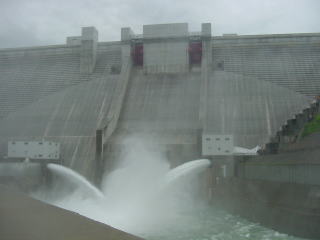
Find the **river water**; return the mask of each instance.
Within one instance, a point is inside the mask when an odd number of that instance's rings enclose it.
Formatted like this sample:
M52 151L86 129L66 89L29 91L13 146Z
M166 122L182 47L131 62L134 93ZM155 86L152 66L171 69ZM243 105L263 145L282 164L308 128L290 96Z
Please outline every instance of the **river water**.
M50 169L57 177L53 183L52 188L37 192L33 196L48 203L76 212L87 217L149 240L254 240L301 240L301 239L277 232L228 213L219 208L208 204L201 195L202 182L198 175L200 170L202 171L208 165L205 160L195 160L170 170L169 166L166 161L147 152L142 148L136 158L132 151L125 165L109 174L103 181L102 193L91 185L84 177L73 171L62 166L51 165ZM69 185L74 188L73 192L65 187Z
M226 240L298 240L302 240L302 238L293 237L264 227L258 224L250 222L237 216L234 216L220 209L213 207L203 207L198 209L194 209L187 212L181 213L175 220L173 225L172 221L168 221L168 224L163 223L157 230L153 229L151 232L143 233L144 232L136 233L140 236L150 240Z

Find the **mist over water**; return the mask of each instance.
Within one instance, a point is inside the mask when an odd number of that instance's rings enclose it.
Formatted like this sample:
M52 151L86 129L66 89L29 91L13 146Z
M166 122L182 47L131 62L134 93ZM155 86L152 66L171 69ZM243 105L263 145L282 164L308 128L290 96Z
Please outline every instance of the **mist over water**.
M202 203L195 192L198 192L198 175L210 165L209 160L200 160L185 164L171 171L169 162L166 159L163 151L154 145L135 137L125 140L120 158L114 170L104 176L102 182L102 189L103 197L81 176L71 170L61 166L49 164L48 168L55 176L52 189L37 192L33 194L34 197L49 203L81 214L88 217L128 232L140 235L160 229L163 224L171 222L174 224L178 215L186 209L193 205Z
M132 137L125 141L123 150L117 165L113 171L103 177L102 184L103 197L98 197L92 191L86 180L82 179L84 188L74 184L74 180L80 177L70 173L70 180L56 178L51 189L39 191L33 194L33 197L65 209L73 211L90 218L107 224L119 229L145 238L158 240L167 239L190 239L227 240L231 239L284 240L293 240L297 238L287 236L246 221L207 204L203 197L201 174L211 163L207 160L200 160L189 162L170 171L170 165L160 148L156 149L153 145L138 138Z

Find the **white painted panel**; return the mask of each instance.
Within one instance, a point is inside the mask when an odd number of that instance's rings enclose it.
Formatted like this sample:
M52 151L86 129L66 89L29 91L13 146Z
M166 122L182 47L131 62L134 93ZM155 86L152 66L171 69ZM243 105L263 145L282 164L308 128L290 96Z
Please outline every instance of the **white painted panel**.
M11 141L9 142L8 143L8 157L11 158L19 158L40 159L59 159L60 157L60 145L59 143L44 141Z
M231 135L221 135L207 134L203 134L202 137L202 155L206 156L225 155L231 155L233 154L234 144L233 136Z

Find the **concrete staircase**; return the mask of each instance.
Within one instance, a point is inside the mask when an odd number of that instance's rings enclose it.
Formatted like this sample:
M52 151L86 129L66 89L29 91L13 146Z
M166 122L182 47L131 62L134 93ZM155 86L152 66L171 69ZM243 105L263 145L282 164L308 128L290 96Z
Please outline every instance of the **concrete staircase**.
M4 117L8 114L41 98L64 88L81 82L79 75L79 56L76 54L60 54L58 55L44 55L34 56L12 57L4 57L0 55L0 119Z
M98 79L110 74L112 68L119 68L121 65L121 55L120 48L109 47L98 53L96 65L93 74L80 74L79 70L80 62L80 57L79 53L52 54L38 54L18 56L11 56L0 54L0 119L17 110L55 92L59 91L67 87L87 81Z
M227 72L232 72L258 78L259 79L271 82L290 89L308 96L316 96L320 95L320 44L309 43L311 44L275 44L271 45L255 44L242 46L234 44L235 45L226 45L222 46L216 45L213 50L214 61L213 65L215 70L223 70Z

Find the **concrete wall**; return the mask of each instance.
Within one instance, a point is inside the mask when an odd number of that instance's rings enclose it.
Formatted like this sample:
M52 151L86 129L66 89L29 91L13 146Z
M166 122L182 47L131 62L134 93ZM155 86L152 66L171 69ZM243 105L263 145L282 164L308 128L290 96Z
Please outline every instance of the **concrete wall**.
M263 180L275 182L291 183L295 183L320 186L320 163L319 159L320 149L315 149L313 150L307 150L295 152L261 156L255 157L246 157L236 159L237 167L237 171L236 173L239 178L250 180Z
M206 131L207 109L208 93L208 89L209 79L212 72L212 50L211 29L211 24L209 23L204 23L203 22L201 31L202 41L202 50L201 77L200 98L199 115L199 119L201 126L201 128L205 131Z
M67 45L70 46L77 46L81 45L81 36L69 36L71 37L67 37L66 42Z
M28 240L49 240L64 239L101 240L105 239L122 240L143 240L130 234L129 234L106 225L87 218L76 213L44 203L17 192L8 189L0 185L0 210L1 214L0 219L0 225L1 239L19 240L23 239Z
M14 161L14 162L8 160L7 162L1 162L0 167L0 185L5 185L8 187L24 192L30 192L35 190L41 185L45 182L44 175L43 165L36 163L28 163L18 162Z
M239 215L249 220L283 233L309 239L320 239L320 231L319 224L320 220L319 209L319 200L320 186L310 186L301 184L283 183L266 181L252 180L244 180L235 178L231 179L222 180L213 188L213 202L233 214Z
M163 38L182 37L187 37L188 35L188 24L186 23L171 23L169 24L165 24L145 25L143 27L143 37L144 39L153 38L151 39L158 38Z
M170 73L183 72L187 71L188 67L188 37L188 24L184 23L180 23L178 24L168 24L148 25L144 25L143 29L144 47L144 72L149 73Z

